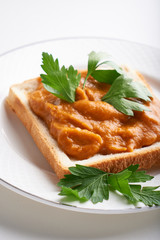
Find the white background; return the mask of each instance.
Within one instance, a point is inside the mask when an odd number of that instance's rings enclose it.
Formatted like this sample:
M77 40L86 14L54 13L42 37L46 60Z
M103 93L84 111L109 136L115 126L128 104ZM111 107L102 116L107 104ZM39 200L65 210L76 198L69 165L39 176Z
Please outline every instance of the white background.
M117 38L141 43L160 48L160 0L97 0L99 1L91 0L56 0L0 0L0 54L23 45L42 40L57 38L79 36L93 36ZM10 240L37 239L133 239L159 239L160 231L159 227L160 219L160 211L155 211L148 213L106 216L94 215L70 212L50 207L33 201L18 195L0 186L0 239ZM94 220L94 226L89 225Z
M160 0L88 0L57 0L59 1L51 0L0 0L0 53L19 46L37 41L53 38L77 36L95 36L119 38L143 43L160 48Z

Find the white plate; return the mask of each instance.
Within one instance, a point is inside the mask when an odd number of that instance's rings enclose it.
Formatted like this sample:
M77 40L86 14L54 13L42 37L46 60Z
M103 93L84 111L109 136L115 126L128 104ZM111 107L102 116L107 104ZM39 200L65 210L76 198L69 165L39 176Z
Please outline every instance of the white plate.
M58 179L42 155L37 148L31 137L14 113L6 106L5 101L10 85L38 76L42 73L41 64L41 55L43 51L48 52L59 58L61 64L68 65L73 64L76 68L83 69L87 67L88 52L93 51L104 51L109 53L120 63L129 65L133 68L138 70L146 75L149 82L152 86L156 95L160 97L160 70L159 66L160 58L160 50L134 43L112 39L98 38L71 38L69 39L63 39L51 40L33 44L13 50L1 55L0 60L1 77L0 100L1 101L0 110L0 183L20 194L35 200L52 206L70 210L93 213L108 214L127 213L152 210L157 207L149 208L140 203L136 208L131 204L127 204L127 200L121 196L117 196L112 193L109 200L94 205L89 201L85 203L73 202L64 202L62 197L58 195L60 189L56 186ZM160 184L160 170L152 169L149 173L156 177L148 184L155 186Z

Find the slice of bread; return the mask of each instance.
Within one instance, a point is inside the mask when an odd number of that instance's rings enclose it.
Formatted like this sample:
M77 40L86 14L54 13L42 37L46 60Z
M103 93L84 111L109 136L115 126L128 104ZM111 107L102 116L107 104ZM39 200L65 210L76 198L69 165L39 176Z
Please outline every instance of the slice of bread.
M77 164L88 166L95 167L108 172L117 172L121 171L132 164L139 164L141 169L148 169L156 163L160 162L160 141L150 146L139 149L137 149L132 152L128 152L115 154L103 155L97 154L92 157L88 159L83 160L79 160L71 159L59 148L57 143L52 137L49 133L48 129L44 122L32 112L28 103L28 94L36 89L39 83L40 78L34 78L36 79L29 80L17 85L13 85L10 89L9 96L8 94L7 102L12 109L17 115L33 138L36 144L55 172L59 178L63 178L64 174L68 174L69 172L68 168Z

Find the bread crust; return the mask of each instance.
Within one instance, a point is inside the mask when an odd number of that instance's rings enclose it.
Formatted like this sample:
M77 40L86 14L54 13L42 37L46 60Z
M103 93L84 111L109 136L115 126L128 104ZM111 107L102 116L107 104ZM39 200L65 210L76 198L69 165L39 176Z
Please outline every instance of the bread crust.
M71 159L59 148L56 141L52 137L49 133L48 129L43 121L34 114L30 108L28 102L28 93L36 89L41 78L36 78L24 82L20 84L14 85L10 88L9 94L6 100L11 108L22 122L32 137L38 147L55 172L58 178L63 178L65 174L69 173L68 167L76 165L74 164L79 164L92 167L95 167L104 171L111 172L115 173L121 171L126 168L132 164L139 164L140 169L148 169L152 167L156 163L160 166L160 141L150 146L139 149L137 149L132 152L118 153L119 154L101 155L97 154L89 159L77 161L78 160Z

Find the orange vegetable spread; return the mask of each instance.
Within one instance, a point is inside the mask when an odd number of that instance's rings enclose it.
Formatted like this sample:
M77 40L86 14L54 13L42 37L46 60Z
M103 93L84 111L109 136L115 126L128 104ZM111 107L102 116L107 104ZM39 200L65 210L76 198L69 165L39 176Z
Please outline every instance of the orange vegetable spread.
M82 86L86 72L81 73L82 78L79 86L76 91L76 101L73 103L69 103L58 98L44 89L43 85L40 81L38 88L29 95L29 104L34 113L44 120L48 126L50 133L57 141L61 149L69 156L80 160L89 158L97 153L106 154L126 152L130 152L135 149L150 145L160 140L160 105L159 100L154 97L151 102L144 103L151 111L139 112L135 111L133 116L128 116L118 111L111 105L105 102L101 101L101 97L105 95L111 86L108 84L98 82L91 77L88 79L84 89L82 89Z

